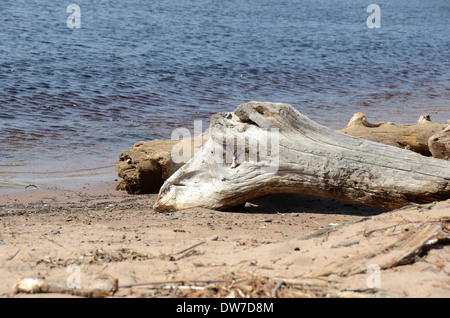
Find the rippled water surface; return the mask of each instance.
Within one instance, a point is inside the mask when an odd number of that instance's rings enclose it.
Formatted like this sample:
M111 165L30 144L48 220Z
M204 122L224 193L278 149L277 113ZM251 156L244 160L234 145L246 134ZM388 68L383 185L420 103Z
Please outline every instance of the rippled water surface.
M450 28L450 2L446 0L373 1L381 7L381 28L366 27L368 1L270 0L217 0L117 1L89 0L58 1L46 0L1 0L0 5L0 189L39 183L56 184L65 178L114 174L113 165L121 151L138 141L170 137L172 129L182 126L193 129L193 119L203 119L205 130L211 114L221 111L233 111L237 105L250 100L282 102L291 104L310 118L334 129L343 128L355 111L363 111L373 123L386 120L414 124L421 114L429 113L433 121L445 122L450 116ZM81 7L80 28L70 29L66 21L70 14L65 10L73 2Z

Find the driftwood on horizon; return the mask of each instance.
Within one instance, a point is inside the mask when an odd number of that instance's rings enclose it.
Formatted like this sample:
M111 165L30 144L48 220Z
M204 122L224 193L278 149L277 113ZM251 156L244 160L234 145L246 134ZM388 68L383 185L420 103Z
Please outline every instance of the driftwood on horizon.
M241 105L232 113L220 113L212 116L210 126L210 138L195 155L164 182L154 207L156 211L176 210L200 206L215 209L227 209L261 196L277 193L294 193L325 197L388 209L398 208L413 203L425 203L450 198L450 161L425 157L417 153L340 133L318 124L300 113L290 105L277 103L250 102Z

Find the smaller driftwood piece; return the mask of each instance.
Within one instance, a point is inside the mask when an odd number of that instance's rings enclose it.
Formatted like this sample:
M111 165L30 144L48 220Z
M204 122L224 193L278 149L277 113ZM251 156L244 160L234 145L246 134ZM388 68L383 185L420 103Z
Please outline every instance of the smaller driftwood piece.
M251 102L240 105L233 113L220 113L212 116L210 123L210 137L200 150L184 165L164 182L154 206L155 211L170 211L200 206L219 210L230 208L261 196L277 193L294 193L319 196L388 209L395 209L412 203L426 203L450 198L450 161L425 157L417 153L337 132L316 123L300 113L290 105L277 103Z
M66 294L76 296L91 298L100 298L114 295L118 289L118 279L105 276L93 281L89 284L85 286L73 287L68 286L67 282L63 282L48 280L41 278L25 278L17 280L11 290L14 294L25 293L29 294L48 293Z
M360 112L356 112L353 116L345 128L339 131L347 134L368 140L406 149L419 153L426 156L432 156L428 143L431 136L443 130L448 124L432 122L429 115L421 115L416 125L407 125L390 122L371 123L367 121L366 115Z
M137 143L128 149L122 152L116 164L116 172L118 176L123 179L116 188L119 190L125 190L131 194L158 193L163 183L167 179L187 161L207 140L208 136L201 135L193 138L187 138L180 140L155 140L146 142L142 141ZM178 150L178 160L173 159L172 152Z

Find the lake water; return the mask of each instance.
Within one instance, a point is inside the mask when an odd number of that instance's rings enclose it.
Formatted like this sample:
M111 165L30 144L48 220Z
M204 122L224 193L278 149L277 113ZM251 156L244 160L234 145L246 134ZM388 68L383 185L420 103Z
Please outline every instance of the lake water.
M222 111L233 111L239 104L252 100L288 103L310 118L333 129L343 128L356 111L365 112L371 122L390 121L413 125L421 114L430 114L433 121L446 122L450 117L450 0L369 1L270 0L212 0L118 1L84 0L61 1L43 0L1 0L0 5L0 192L24 188L28 183L47 188L114 177L114 163L122 151L140 140L170 138L173 129L181 126L193 129L193 120L203 120L205 130L212 114ZM381 28L368 28L366 21L370 14L366 10L371 2L380 6ZM81 14L72 21L70 4L78 4ZM70 28L70 22L80 23L78 28Z

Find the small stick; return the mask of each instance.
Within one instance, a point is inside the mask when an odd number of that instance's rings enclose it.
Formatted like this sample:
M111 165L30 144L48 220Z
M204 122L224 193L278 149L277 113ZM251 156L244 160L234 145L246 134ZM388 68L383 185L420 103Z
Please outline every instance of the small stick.
M180 255L179 257L177 258L172 257L174 256L170 257L175 260L178 260L186 256L187 255L186 251L187 252L196 247L206 243L208 241L215 241L219 238L218 237L217 235L214 235L207 239L190 246L174 254L174 255ZM180 254L182 254L181 256Z
M417 222L408 222L401 224L395 224L391 226L386 227L372 230L368 232L364 232L363 235L364 237L368 237L373 233L379 231L387 230L388 229L398 227L396 226L407 225L421 223L420 221L415 221Z
M331 245L330 248L347 247L358 244L361 242L358 240L356 241L344 242L336 244Z
M41 236L47 239L47 240L59 246L65 250L67 251L67 248L66 248L62 245L55 241L43 235Z
M279 280L276 284L276 285L272 291L273 292L271 292L273 296L276 296L276 294L278 290L281 286L285 284L286 283L282 280Z
M11 256L6 259L8 261L13 259L21 250L24 244L25 243L22 243L18 250Z
M185 281L164 281L160 282L148 282L131 284L127 285L122 285L118 287L121 288L129 288L143 286L154 285L158 285L158 287L165 285L174 284L185 283ZM223 280L195 280L193 281L189 281L189 283L198 284L203 284L220 283L224 283L227 281Z
M186 248L183 250L176 253L174 254L177 255L178 255L186 252L196 247L205 243L206 243L206 240L205 240L203 241L202 241L191 246L187 248Z

